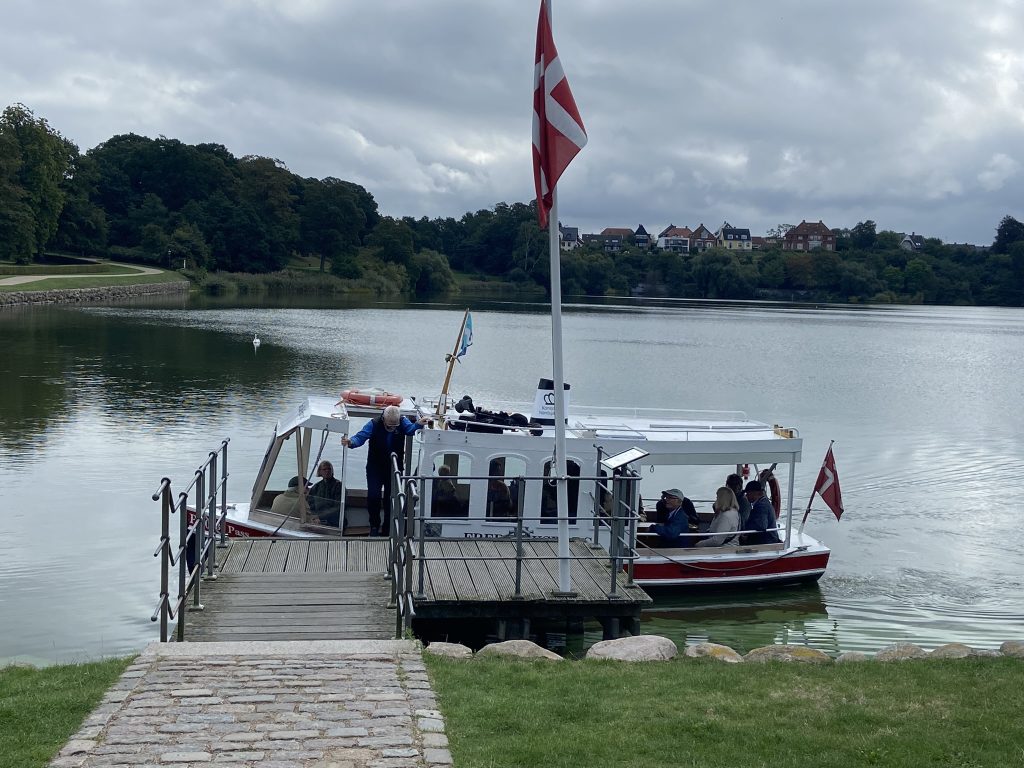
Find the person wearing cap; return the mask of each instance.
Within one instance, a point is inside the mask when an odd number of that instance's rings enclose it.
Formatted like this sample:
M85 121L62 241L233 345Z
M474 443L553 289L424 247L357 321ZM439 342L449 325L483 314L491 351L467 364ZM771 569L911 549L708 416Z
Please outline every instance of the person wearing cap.
M781 541L775 529L777 527L774 509L769 499L765 496L762 483L756 479L747 483L745 493L751 504L751 511L745 527L748 532L743 535L742 543L751 545L773 543L777 543Z
M342 445L351 448L357 448L368 442L368 453L366 466L367 488L367 505L371 536L379 536L382 532L387 533L390 514L390 505L384 507L383 529L381 516L382 502L385 497L390 497L391 477L391 455L396 454L400 468L404 466L405 436L412 435L429 421L424 417L414 422L403 416L398 406L387 406L379 416L370 420L360 431L351 437L342 437Z
M277 495L274 499L271 508L273 513L289 516L293 515L297 509L300 497L299 486L299 476L294 476L289 481L287 490Z
M662 491L662 498L658 505L663 505L667 513L665 522L656 524L651 527L651 531L659 536L659 545L667 547L688 547L693 545L693 539L683 534L689 534L691 527L690 521L687 511L684 507L684 503L689 501L678 487ZM694 507L690 501L689 508Z

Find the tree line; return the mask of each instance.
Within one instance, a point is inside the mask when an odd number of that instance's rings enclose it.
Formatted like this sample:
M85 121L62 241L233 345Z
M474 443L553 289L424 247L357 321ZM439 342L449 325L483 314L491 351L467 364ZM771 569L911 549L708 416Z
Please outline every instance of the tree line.
M550 280L547 233L538 227L535 203L503 203L455 218L393 217L381 215L372 194L360 185L336 178L302 178L277 159L255 156L234 157L222 144L186 144L175 139L117 135L84 153L24 105L8 106L0 116L0 258L26 263L52 251L211 271L263 273L282 270L296 257L312 257L321 269L352 280L371 274L401 290L428 294L449 290L455 285L454 272L546 289ZM562 254L562 291L568 295L648 295L727 299L770 298L824 301L866 301L1019 305L1024 303L1024 224L1005 215L990 250L926 240L920 250L902 250L898 233L878 230L873 220L837 231L837 251L789 252L775 247L753 253L713 249L699 253L678 253L638 247L630 241L617 253L606 253L598 242Z

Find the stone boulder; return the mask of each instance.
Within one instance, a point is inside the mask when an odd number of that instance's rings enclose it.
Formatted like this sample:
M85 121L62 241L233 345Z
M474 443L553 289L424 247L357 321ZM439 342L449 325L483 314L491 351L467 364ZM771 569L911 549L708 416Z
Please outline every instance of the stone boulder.
M1005 656L1020 658L1024 658L1024 642L1020 641L1005 641L1000 647L1000 652Z
M799 645L774 645L753 649L744 657L746 661L763 663L772 661L826 664L832 661L831 657L819 650Z
M925 658L928 654L923 648L911 643L898 643L885 647L876 654L876 660L885 662L902 661Z
M594 644L588 651L586 655L586 659L607 659L630 662L661 661L667 661L677 656L678 650L674 642L667 638L653 635L638 635L603 641Z
M851 651L849 652L845 652L836 657L835 662L838 663L853 663L869 661L873 658L871 655L863 652L855 651Z
M961 643L948 643L936 648L929 654L929 658L942 659L959 659L977 655L975 650L969 646Z
M472 650L468 647L462 644L442 642L432 642L424 649L424 653L427 654L458 659L472 658L473 654Z
M978 649L975 651L975 655L980 657L997 658L1003 657L1004 654L998 649Z
M686 647L684 652L686 657L695 658L709 658L729 663L736 663L743 662L743 657L733 649L727 646L718 644L705 642Z
M477 657L488 656L498 656L531 659L544 659L554 661L563 661L562 657L528 640L510 640L485 646L477 653Z

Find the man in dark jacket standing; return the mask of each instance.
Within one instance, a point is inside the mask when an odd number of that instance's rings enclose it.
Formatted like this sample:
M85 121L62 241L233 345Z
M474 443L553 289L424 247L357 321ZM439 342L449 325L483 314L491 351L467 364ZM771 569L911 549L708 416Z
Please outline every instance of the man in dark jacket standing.
M391 477L391 453L397 454L399 468L404 467L405 436L413 434L427 423L426 417L414 422L403 416L397 406L387 406L379 417L372 419L353 437L342 437L342 444L351 448L357 448L368 442L368 453L366 466L367 488L367 503L371 536L387 535L390 515L390 505L385 506L382 529L381 510L383 498L390 499Z

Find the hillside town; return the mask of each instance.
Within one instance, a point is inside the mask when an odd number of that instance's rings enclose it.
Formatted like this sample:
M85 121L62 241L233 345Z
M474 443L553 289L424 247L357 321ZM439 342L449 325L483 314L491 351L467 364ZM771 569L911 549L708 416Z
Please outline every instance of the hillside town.
M655 237L650 235L642 223L636 229L608 227L596 234L580 234L578 228L559 225L560 248L566 252L588 244L599 246L605 253L618 253L626 244L645 249L655 248L676 253L698 253L717 247L732 251L756 251L777 247L784 251L837 251L840 240L850 237L850 229L831 229L820 219L816 222L803 221L795 226L782 225L766 235L752 235L749 228L734 227L727 220L713 232L702 222L695 228L670 224ZM926 237L915 232L900 233L899 248L911 252L922 251ZM989 247L964 244L967 248L986 252Z

